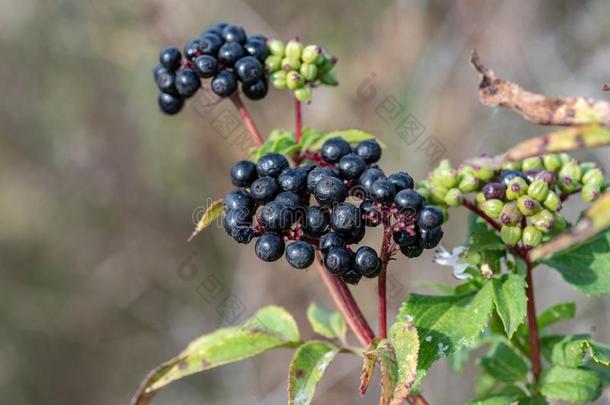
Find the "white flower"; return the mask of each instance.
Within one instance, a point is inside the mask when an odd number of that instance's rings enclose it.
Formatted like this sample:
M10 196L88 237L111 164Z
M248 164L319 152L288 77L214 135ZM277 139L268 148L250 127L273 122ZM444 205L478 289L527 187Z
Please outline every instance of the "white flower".
M441 244L435 252L435 255L432 261L442 266L453 267L453 276L459 280L466 280L472 278L472 275L465 272L469 265L468 263L464 262L464 257L467 251L465 247L460 245L454 248L450 254Z

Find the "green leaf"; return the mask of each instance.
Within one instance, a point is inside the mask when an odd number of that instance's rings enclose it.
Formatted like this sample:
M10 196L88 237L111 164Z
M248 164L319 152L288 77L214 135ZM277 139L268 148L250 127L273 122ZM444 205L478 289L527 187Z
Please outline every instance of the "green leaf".
M519 400L517 404L518 405L548 405L548 403L544 397L540 395L535 395L531 397L526 397Z
M391 405L399 405L404 402L411 391L417 375L417 369L419 345L418 333L415 327L406 322L397 321L390 327L390 341L394 348L398 365L398 380L392 398Z
M331 343L323 341L317 341L313 340L305 343L298 348L294 356L289 369L288 397L290 405L305 405L310 404L315 394L316 387L324 372L328 366L339 352L339 348Z
M323 144L329 139L336 137L340 137L347 141L347 142L351 144L358 143L364 140L369 139L376 139L373 135L359 129L348 129L344 130L332 131L327 133L310 146L309 150L315 151L320 150ZM386 146L378 140L377 140L382 147Z
M323 136L323 133L314 130L309 128L303 128L301 140L300 144L303 150L309 150L310 146L317 141Z
M432 296L413 294L401 305L397 320L415 324L419 334L420 348L418 356L418 383L423 377L434 361L463 348L474 346L488 322L493 306L493 295L491 283L486 283L479 291L462 295Z
M195 228L190 236L187 241L191 241L195 236L210 225L219 217L224 213L224 206L223 199L219 199L214 201L213 201L211 205L207 208L198 222Z
M610 294L610 231L607 231L581 245L561 252L556 254L543 262L556 269L562 276L564 280L580 290L587 295L593 295Z
M539 329L543 329L561 321L573 318L575 316L576 308L576 304L573 302L566 302L557 304L545 310L537 317L538 325Z
M331 311L321 306L314 302L310 304L307 310L307 317L312 327L313 331L329 339L338 338L343 341L345 339L347 328L345 321L341 314L337 312Z
M294 135L292 132L274 129L266 140L264 144L260 146L252 148L249 151L251 157L254 162L259 161L260 157L267 153L272 152L277 152L283 148L289 147L290 140L294 145Z
M524 379L528 371L528 366L524 360L510 347L506 343L501 343L494 346L488 354L480 359L480 363L483 369L490 375L496 379L508 383L512 383Z
M526 308L527 300L525 291L526 285L525 281L521 276L512 273L502 275L500 278L495 278L492 280L493 284L494 300L496 310L503 323L506 334L510 339L519 326L523 323L526 315Z
M472 351L468 348L464 348L453 353L447 357L448 364L451 370L456 373L462 371L465 364L468 360Z
M373 358L379 366L381 375L380 383L381 389L380 405L388 405L394 392L398 379L398 367L395 350L391 343L386 339L380 341L378 345L375 349L368 351L363 354L370 362Z
M488 250L504 250L506 249L505 245L496 231L489 226L484 220L479 217L475 217L471 219L470 228L470 235L468 244L471 252L480 252Z
M415 285L416 288L420 288L432 290L436 291L443 294L453 294L455 289L455 287L451 285L445 283L437 282L420 282Z
M477 398L467 403L467 405L510 405L521 398L525 395L522 390L515 386L509 386L497 392L485 395Z
M586 340L583 344L583 348L584 347L589 349L589 353L591 357L595 362L608 366L610 365L610 345L604 344L590 340Z
M148 403L156 391L172 382L189 375L229 363L245 359L275 348L288 347L295 347L300 345L299 332L296 323L290 314L283 308L276 306L267 306L259 310L241 326L222 328L194 340L179 354L152 371L145 379L134 397L133 404L140 405Z
M595 372L590 370L579 368L569 368L556 366L546 369L541 376L540 391L545 397L577 403L582 403L591 402L597 399L601 394L602 385L601 381Z
M561 336L557 335L552 335L541 338L542 351L545 358L553 365L574 368L578 367L583 364L584 357L584 353L582 344L588 339L588 335Z

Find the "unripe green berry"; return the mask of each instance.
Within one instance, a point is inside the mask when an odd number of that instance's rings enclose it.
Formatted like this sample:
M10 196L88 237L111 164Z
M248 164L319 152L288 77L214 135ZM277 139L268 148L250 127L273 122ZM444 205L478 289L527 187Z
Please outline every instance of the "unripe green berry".
M443 223L446 223L449 219L449 212L447 208L447 207L446 207L441 206L437 207L441 212L443 216Z
M300 41L296 40L291 40L286 44L285 51L285 56L289 58L301 59L302 54L303 50L303 45Z
M483 181L488 181L493 178L494 174L495 174L493 169L488 167L480 166L478 167L473 167L474 169L474 176Z
M569 154L565 153L562 153L558 155L558 156L561 162L562 166L571 162L573 159Z
M499 218L503 208L504 204L501 200L495 199L491 199L485 201L480 204L480 208L491 218Z
M501 165L501 169L506 170L520 170L521 168L521 162L519 161L508 161L510 162L505 162Z
M557 213L554 213L554 225L552 231L558 233L564 231L567 226L567 222L564 216L560 213L555 212Z
M286 57L282 58L281 64L281 68L286 71L297 71L301 68L301 63L300 58Z
M542 233L537 229L533 226L526 226L522 231L522 241L523 245L527 248L533 248L539 245L542 241Z
M424 200L430 200L430 193L428 188L426 187L418 187L416 191L422 196Z
M449 189L446 195L444 200L447 205L455 207L461 205L463 201L463 195L461 191L457 188L452 188L450 189Z
M429 197L430 201L434 204L445 204L445 197L448 191L448 189L442 185L437 183L432 183L429 188Z
M473 265L477 265L481 264L482 257L480 253L476 252L471 252L473 251L468 250L463 258L465 262Z
M505 193L508 200L516 200L520 197L526 194L528 190L528 184L522 177L516 177L508 182Z
M479 181L477 178L470 174L463 174L459 183L458 188L463 192L472 192L478 189Z
M282 70L278 70L270 75L270 79L271 85L277 89L281 90L286 88L287 84L286 80L287 76L286 72Z
M448 170L444 170L444 171L440 173L439 178L438 178L441 184L447 188L452 188L456 186L457 184L457 180L458 180L456 171L454 169L450 169Z
M562 206L561 200L558 194L553 191L549 191L548 195L547 196L543 202L543 206L551 211L555 212L560 210Z
M291 90L295 90L302 87L303 86L305 82L302 76L297 72L292 71L292 72L287 73L286 82L287 88Z
M277 39L270 39L267 44L271 55L277 56L281 58L284 56L285 50L285 44L281 41Z
M274 55L269 55L265 60L265 67L268 72L272 73L278 71L281 67L282 57Z
M478 205L482 204L486 199L485 195L481 192L480 192L476 194L475 199L475 200L477 204Z
M515 246L520 240L522 232L520 226L515 226L503 225L501 228L500 235L503 242L507 245L511 247Z
M307 63L303 63L300 68L300 74L307 80L311 81L315 80L318 74L318 70L316 65L315 64Z
M542 157L543 161L543 164L546 170L552 171L554 172L558 171L561 167L562 163L559 157L555 154L547 154Z
M540 203L529 196L525 195L518 198L517 203L518 208L521 213L526 216L530 216L535 214L539 212L541 208Z
M586 185L590 184L600 186L604 183L604 176L602 171L598 168L593 168L587 171L586 171L582 177L582 183Z
M540 157L529 157L531 158L527 158L522 161L522 169L523 171L534 170L543 170L544 168L542 160Z
M585 184L582 188L581 193L582 200L586 202L591 202L598 198L600 196L601 190L600 186L590 183L589 184Z
M552 230L554 223L554 215L549 211L543 208L541 211L534 215L530 217L530 222L539 230L544 233L546 233Z
M469 165L463 165L459 167L458 168L458 174L464 176L464 175L468 175L475 176L475 171L473 167Z
M335 63L335 59L330 56L330 55L323 53L320 58L318 58L317 64L319 70L322 74L328 72L333 68Z
M296 99L303 103L309 102L311 100L312 94L312 90L310 85L304 85L304 86L293 91Z
M545 200L549 192L549 186L545 181L537 179L530 183L529 187L527 192L529 196L541 202Z
M578 186L577 183L581 180L582 174L582 170L579 164L576 160L571 160L571 161L563 165L558 174L559 186L567 187L569 189L573 188L571 191L575 190ZM576 186L573 185L576 184Z
M500 222L505 225L515 225L520 224L523 217L522 213L520 211L517 206L517 203L513 202L509 202L511 203L506 203L502 209L500 216Z
M322 52L321 53L321 48L316 45L307 45L303 50L302 55L301 53L301 58L304 63L315 64L318 60Z
M334 72L329 71L324 73L320 76L320 82L325 85L331 86L335 86L339 84L334 73Z

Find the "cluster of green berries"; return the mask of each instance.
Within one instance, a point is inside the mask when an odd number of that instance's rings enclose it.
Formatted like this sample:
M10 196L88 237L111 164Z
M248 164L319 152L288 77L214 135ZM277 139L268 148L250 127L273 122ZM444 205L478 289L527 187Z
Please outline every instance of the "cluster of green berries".
M311 45L305 46L296 38L285 43L277 39L269 39L268 44L270 54L265 60L265 68L268 74L271 85L277 89L287 89L292 90L296 99L302 102L310 102L312 95L312 88L320 84L333 86L339 84L332 70L337 61L336 57L330 55L321 47L317 45Z
M609 186L601 169L591 162L581 163L566 154L547 154L505 164L498 170L484 166L463 165L455 169L447 160L442 161L425 182L420 183L420 188L432 203L442 207L462 205L465 193L476 193L475 201L478 207L487 215L501 223L501 238L509 246L515 246L521 242L524 248L534 248L565 228L567 224L565 218L560 212L563 200L569 195L579 192L584 202L592 202Z

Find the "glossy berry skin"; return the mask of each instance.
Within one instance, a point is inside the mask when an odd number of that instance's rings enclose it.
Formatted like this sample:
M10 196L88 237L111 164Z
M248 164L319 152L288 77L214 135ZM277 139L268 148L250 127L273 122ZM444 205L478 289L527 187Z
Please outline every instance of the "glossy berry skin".
M185 68L178 72L175 79L176 83L176 87L180 95L184 97L190 97L195 94L197 90L201 87L201 82L199 76L195 71L191 69Z
M262 78L250 84L242 84L242 90L248 99L253 100L261 100L267 95L268 91L268 84L266 78Z
M185 46L183 52L184 50L184 55L186 59L193 60L200 54L199 46L200 48L200 39L198 38L194 38L189 41Z
M224 199L224 204L225 208L229 210L236 209L245 209L250 212L253 212L255 207L255 203L253 199L248 192L242 189L235 189L226 195Z
M358 243L364 238L366 230L364 226L365 225L361 225L348 232L342 232L341 234L348 245L354 244Z
M264 62L265 58L269 55L269 51L265 41L263 41L250 37L244 46L244 48L248 54L256 58L261 62Z
M499 181L506 186L508 186L508 183L513 179L517 177L519 177L527 181L527 177L524 174L524 173L518 170L513 170L510 169L506 170L502 170L499 177Z
M338 203L333 207L331 215L330 224L332 229L337 232L344 233L349 233L363 225L362 222L360 210L355 206L349 203Z
M370 193L374 201L381 203L386 203L390 202L394 199L396 194L396 190L394 185L389 179L381 178L375 181L372 185Z
M423 198L417 191L409 189L405 189L398 192L394 198L394 202L397 208L401 214L406 215L413 215L419 211L423 205L424 201Z
M410 245L414 243L418 240L418 236L416 233L412 234L405 230L401 230L393 233L393 239L397 245L401 246L405 246Z
M303 269L309 267L313 263L314 259L314 250L311 244L303 241L296 241L287 245L286 248L285 255L286 259L291 266L297 269Z
M229 24L223 21L219 21L210 26L203 34L204 35L208 33L213 33L219 37L219 38L222 37L222 33L225 27Z
M260 158L256 165L257 171L260 177L267 176L274 177L278 177L282 171L289 167L289 163L287 159L282 155L278 153L272 152L266 154Z
M333 177L324 177L319 180L314 190L313 194L320 205L331 206L337 203L344 201L347 196L348 192L347 188L340 179Z
M346 273L352 266L352 258L350 252L346 249L342 247L333 247L328 250L325 256L324 263L326 268L331 274L336 275L342 275Z
M382 153L381 147L376 140L370 139L361 142L355 147L355 152L364 159L367 164L371 164L376 162L380 160Z
M223 40L218 35L211 33L206 33L201 37L199 45L199 49L203 55L209 55L215 57L217 56L221 46L223 45Z
M319 248L322 253L325 254L332 248L339 247L344 247L345 243L344 238L339 234L332 232L330 232L325 234L320 238L319 243Z
M257 173L255 164L253 162L246 160L240 160L233 165L230 170L230 175L232 184L238 187L249 187L253 181L257 179Z
M221 97L228 97L234 93L237 89L237 79L235 75L231 72L227 70L222 70L211 80L211 88L213 92L217 95Z
M353 269L350 269L340 277L344 283L352 285L357 285L361 279L363 277L362 276L357 270L352 268Z
M322 235L328 230L329 224L329 214L328 210L318 206L312 206L307 208L303 226L303 229L306 234L314 237ZM339 246L343 245L341 243Z
M231 236L235 227L249 227L252 222L252 215L247 209L239 208L237 209L229 209L225 214L223 221L223 225L226 232Z
M381 219L381 215L379 211L374 207L373 201L369 200L365 200L360 204L360 209L364 224L370 227L374 227L379 225Z
M351 180L359 177L364 171L366 167L366 164L363 158L355 154L351 153L344 156L339 160L338 164L339 176L344 179Z
M328 163L336 163L344 156L351 152L351 148L348 142L342 138L338 137L334 137L326 141L323 145L321 151L321 155L324 160Z
M504 184L497 182L492 182L487 184L483 187L482 191L484 195L487 200L496 199L503 200L505 197L506 186Z
M266 262L272 262L277 260L282 257L285 249L285 244L283 239L280 235L273 233L265 233L258 238L255 245L255 252L258 257L262 260Z
M379 179L385 178L385 174L381 169L377 168L370 168L366 169L360 177L358 183L363 190L367 193L370 194L374 182Z
M281 189L285 191L290 191L296 193L301 193L305 191L307 187L307 173L303 170L299 168L287 168L279 175L278 179L278 183Z
M444 234L442 229L439 227L428 230L422 229L420 232L422 242L422 246L426 249L431 249L437 246L441 240Z
M225 26L222 32L222 36L226 42L236 42L242 44L246 42L247 36L245 30L240 26L229 24Z
M277 196L280 191L279 186L274 178L270 177L261 177L256 180L251 184L250 189L250 193L255 202L261 205L265 204L273 200Z
M420 243L414 243L414 244L403 246L400 249L401 253L407 257L412 258L418 257L422 254L424 249L422 244Z
M246 55L246 52L240 44L236 42L227 42L221 46L218 52L218 61L226 67L231 67L240 59Z
M159 61L161 65L170 71L176 71L180 66L181 58L182 58L181 54L178 48L173 47L169 47L164 49L160 52Z
M234 67L234 71L240 81L247 84L252 83L256 81L262 76L263 70L263 66L259 60L252 56L245 56L236 61Z
M263 207L262 207L260 216L262 224L266 230L280 232L289 229L293 221L293 216L289 207L284 203L277 201L272 201Z
M275 201L279 201L287 205L291 210L291 211L296 212L298 209L308 205L308 201L307 201L301 196L295 193L287 191L282 191L276 196Z
M199 75L204 78L208 78L213 77L217 73L218 69L218 61L213 56L207 55L201 55L196 58L194 62L197 68Z
M438 227L442 225L443 221L443 215L441 211L437 208L433 206L425 206L420 210L418 217L418 224L421 229L430 230Z
M380 274L381 268L381 262L376 252L373 248L366 246L361 246L356 252L354 258L354 269L358 271L362 275L368 278L373 278Z
M182 97L168 94L166 93L160 93L158 97L158 105L162 112L169 115L173 115L179 112L182 108L184 104L184 100Z
M398 172L389 176L388 179L395 185L396 191L400 191L406 189L412 189L414 186L414 181L412 177L408 173L404 172Z
M236 242L243 244L248 244L253 238L255 234L255 230L250 226L237 226L231 229L231 235Z
M171 95L178 96L179 94L175 85L175 74L171 72L166 69L161 69L157 71L155 81L160 91Z
M319 180L325 177L338 177L338 173L334 169L323 167L315 167L309 173L307 179L307 188L309 192L313 192Z
M265 35L259 34L256 34L248 36L248 42L252 41L256 41L261 42L265 44L267 43L268 39Z

